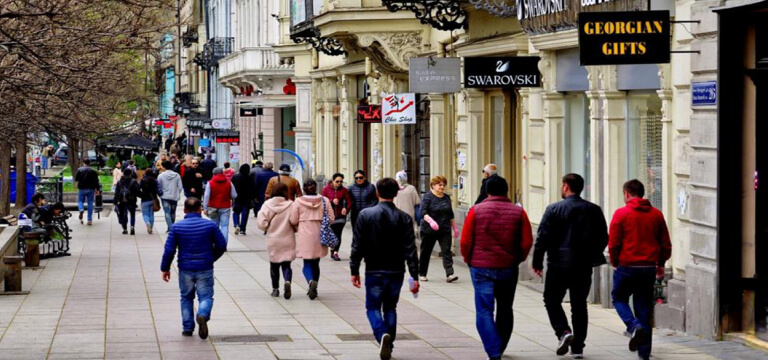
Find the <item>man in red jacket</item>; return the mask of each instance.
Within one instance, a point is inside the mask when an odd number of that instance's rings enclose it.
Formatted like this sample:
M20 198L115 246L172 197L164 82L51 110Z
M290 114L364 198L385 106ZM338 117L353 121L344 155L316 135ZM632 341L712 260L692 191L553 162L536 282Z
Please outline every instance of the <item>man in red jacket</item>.
M532 246L532 229L526 213L522 207L513 204L508 197L508 185L505 179L499 176L494 176L487 179L486 184L487 198L471 208L465 221L461 239L461 252L465 261L469 266L475 292L476 326L490 360L500 360L511 337L514 319L512 307L518 279L518 265L526 259ZM497 312L494 322L494 306Z
M615 268L612 298L616 311L625 324L630 335L629 351L638 351L639 358L646 360L650 358L652 329L650 323L652 314L654 285L657 267L663 267L671 254L671 243L667 227L662 212L652 207L648 199L644 199L644 186L639 180L630 180L623 185L623 193L626 206L615 211L610 225L609 248L611 264ZM629 297L633 296L634 314L629 305Z
M218 167L213 170L213 176L205 189L203 201L203 207L205 210L205 215L218 224L224 238L228 240L228 229L229 219L233 202L237 197L237 192L235 188L223 173L223 169Z

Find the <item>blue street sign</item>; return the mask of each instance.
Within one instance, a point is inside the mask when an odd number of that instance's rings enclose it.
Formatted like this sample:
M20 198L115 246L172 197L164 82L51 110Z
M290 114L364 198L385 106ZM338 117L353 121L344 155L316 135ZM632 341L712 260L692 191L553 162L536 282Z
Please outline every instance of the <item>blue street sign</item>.
M206 147L210 146L211 142L211 140L209 139L200 139L198 142L198 146L202 147Z
M692 83L692 105L695 106L717 105L717 88L716 81L709 81L707 82L696 82Z

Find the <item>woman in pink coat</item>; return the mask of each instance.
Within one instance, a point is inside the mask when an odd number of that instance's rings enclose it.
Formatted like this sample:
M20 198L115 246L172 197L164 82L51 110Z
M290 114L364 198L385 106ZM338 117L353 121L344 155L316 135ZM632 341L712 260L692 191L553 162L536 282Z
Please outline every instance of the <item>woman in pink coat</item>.
M279 183L272 189L271 198L265 202L257 215L257 226L266 233L266 245L270 263L270 272L273 290L271 296L279 297L279 275L281 267L284 280L284 299L290 299L292 275L291 263L296 257L296 250L295 231L290 222L290 206L294 202L288 199L288 189L285 184Z
M317 289L320 274L319 263L321 258L328 254L328 248L320 244L320 230L324 211L332 223L334 219L334 213L329 198L317 195L317 183L309 178L303 185L304 195L298 198L291 206L290 224L297 227L296 249L297 257L304 259L303 273L309 284L308 297L313 300L318 296Z

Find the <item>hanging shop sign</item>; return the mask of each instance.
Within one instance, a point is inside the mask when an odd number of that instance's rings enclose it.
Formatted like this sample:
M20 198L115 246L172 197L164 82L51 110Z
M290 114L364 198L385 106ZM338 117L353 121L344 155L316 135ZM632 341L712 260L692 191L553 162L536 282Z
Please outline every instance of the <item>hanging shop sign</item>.
M217 144L226 143L239 143L240 141L240 133L236 131L230 131L226 132L218 132L216 135L216 142Z
M381 116L382 109L382 105L358 105L357 108L357 119L358 123L382 123L382 114Z
M259 115L263 115L263 109L261 108L240 108L240 117L254 117Z
M460 71L461 63L460 58L411 58L409 66L409 90L414 93L450 93L459 92L461 89L460 79L461 81Z
M584 12L579 14L579 35L580 65L652 64L670 63L670 16L668 11L636 11L634 12Z
M211 123L213 129L229 129L232 127L231 120L232 119L213 119Z
M414 93L402 93L400 94L389 94L382 99L382 123L391 125L412 124L416 124L416 101Z
M692 83L692 106L700 106L717 105L717 88L716 81L709 81L707 82L696 82Z
M517 5L517 16L524 31L529 34L534 35L559 31L578 26L579 14L585 12L594 12L643 11L648 9L648 0L518 0Z
M211 144L211 140L209 139L199 139L198 142L198 146L202 148L203 147L209 147Z
M504 88L527 87L536 87L540 86L540 75L538 67L539 57L468 57L464 59L464 88L479 88L500 87Z

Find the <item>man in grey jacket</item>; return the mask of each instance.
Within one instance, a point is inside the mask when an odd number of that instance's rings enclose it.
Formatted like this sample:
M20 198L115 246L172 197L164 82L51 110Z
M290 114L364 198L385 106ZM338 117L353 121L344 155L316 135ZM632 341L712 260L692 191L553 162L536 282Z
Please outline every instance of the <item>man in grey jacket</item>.
M175 221L176 210L178 201L183 188L180 175L172 170L173 164L167 160L162 162L162 171L158 177L158 181L162 193L160 197L161 199L165 215L166 222L169 230Z

